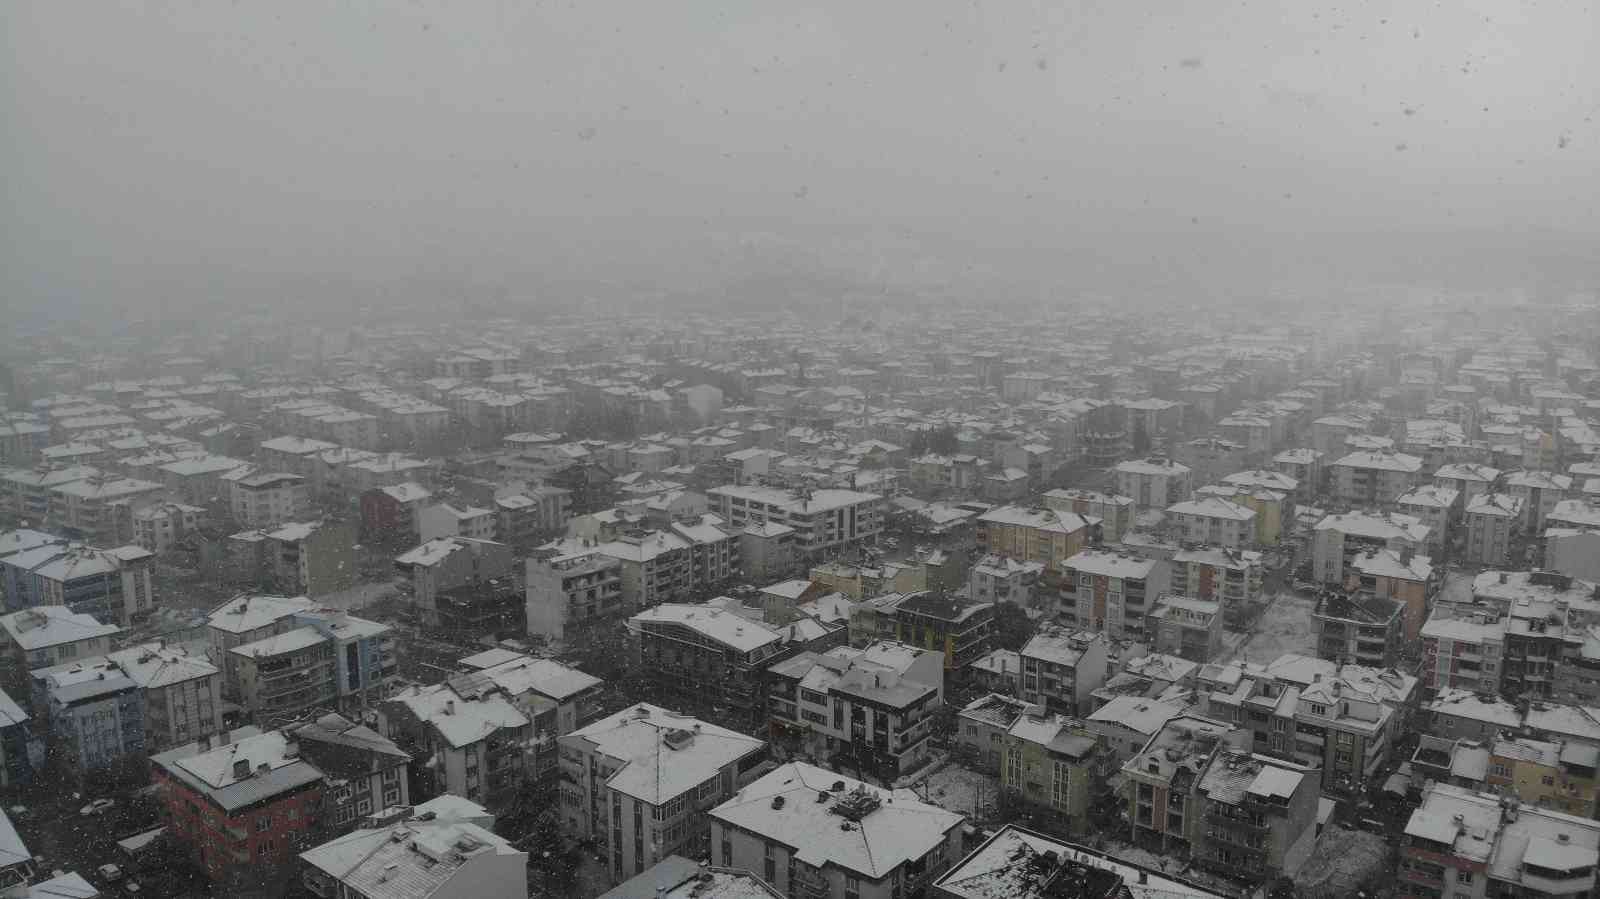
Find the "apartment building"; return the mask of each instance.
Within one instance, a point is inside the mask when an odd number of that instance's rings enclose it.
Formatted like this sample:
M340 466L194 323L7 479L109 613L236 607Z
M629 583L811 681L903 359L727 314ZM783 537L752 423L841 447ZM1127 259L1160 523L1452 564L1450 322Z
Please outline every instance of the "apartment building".
M1146 619L1146 638L1156 652L1200 663L1208 662L1221 655L1224 620L1223 610L1220 602L1167 593L1158 597Z
M142 693L138 684L123 673L115 663L99 658L33 672L33 705L38 723L42 724L50 743L49 761L65 773L76 776L143 758L147 751Z
M325 804L319 810L322 833L335 833L356 828L372 816L384 811L409 806L411 799L407 766L412 760L411 755L373 729L331 712L286 730L296 754L312 763L328 782Z
M1082 845L1065 842L1008 823L932 884L933 899L993 899L1001 896L1028 899L1063 896L1114 897L1182 897L1186 899L1221 899L1225 894L1161 871L1134 865Z
M1412 812L1402 839L1398 894L1402 899L1430 899L1443 896L1483 899L1493 896L1553 897L1586 895L1595 888L1595 870L1600 861L1600 822L1535 807L1497 794L1436 782L1426 788L1419 808Z
M231 599L208 613L206 625L212 659L220 660L223 674L223 697L236 701L240 698L238 659L230 653L233 648L286 632L300 626L294 619L294 613L315 609L316 605L307 598L246 594Z
M1132 497L1077 488L1052 489L1042 496L1046 507L1059 512L1069 512L1084 518L1100 519L1102 539L1108 543L1118 542L1124 533L1133 528L1136 511L1136 502Z
M1462 507L1481 494L1492 492L1496 483L1500 481L1502 471L1480 463L1462 462L1441 465L1434 473L1433 480L1434 485L1457 490Z
M1113 697L1083 719L1085 728L1099 736L1105 750L1109 753L1117 770L1150 742L1167 722L1184 714L1190 704L1175 696L1166 700L1150 698L1138 695L1126 694Z
M357 542L354 530L348 523L326 519L312 522L292 522L267 532L247 532L229 539L259 534L259 554L260 574L269 579L281 590L290 594L314 597L342 591L354 586L358 575L354 549Z
M536 658L503 649L492 649L459 660L464 671L479 673L501 691L533 723L533 773L536 787L554 786L557 762L555 740L593 721L599 716L604 685L602 680L550 659Z
M882 608L893 621L893 636L896 641L941 653L947 670L960 669L970 664L988 651L993 632L994 603L969 602L928 592L920 592L907 595ZM852 613L852 630L856 618Z
M639 873L669 855L719 858L720 840L713 841L710 812L767 771L767 747L763 741L654 706L641 703L559 738L561 785L560 821L564 838L594 841L614 881Z
M421 509L429 503L433 493L421 485L413 482L401 483L374 488L361 493L359 502L363 539L382 541L390 545L405 545L410 543L420 534L419 519Z
M620 614L625 608L622 590L622 560L591 550L563 550L543 558L531 557L526 561L526 613L529 633L542 635L555 642L567 639L569 631Z
M718 864L757 872L781 894L826 899L883 899L919 895L957 859L962 815L925 803L911 790L883 790L812 765L791 761L750 784L736 796L709 811L711 859Z
M1343 584L1346 580L1350 564L1355 557L1369 551L1387 549L1420 551L1427 543L1429 529L1416 518L1398 513L1356 512L1328 515L1313 526L1313 578L1325 584Z
M1177 503L1166 508L1167 519L1180 540L1190 543L1215 545L1238 550L1257 544L1257 510L1222 497L1202 493L1195 499Z
M427 899L470 896L474 899L524 899L528 894L528 853L518 850L504 838L471 821L418 815L383 827L355 831L300 853L300 882L311 894L326 899L365 897L372 899Z
M141 546L130 545L104 550L73 543L45 542L0 558L0 575L5 581L7 607L59 606L125 625L145 621L155 610L153 582L154 554Z
M709 712L714 708L721 708L732 720L756 725L763 718L763 672L768 665L802 648L781 629L714 607L665 603L637 613L627 621L636 662L651 673L656 691L676 708Z
M1073 631L1048 625L1033 636L1019 652L1022 669L1022 686L1020 698L1029 703L1041 706L1050 712L1071 715L1086 714L1091 707L1091 694L1105 682L1110 642L1103 632Z
M1087 547L1093 538L1098 523L1077 514L1048 509L1003 506L989 511L978 518L977 543L987 553L1043 565L1050 572L1057 572L1064 561Z
M1356 598L1373 597L1389 600L1399 604L1402 618L1402 637L1408 643L1416 642L1442 583L1442 571L1434 567L1429 557L1417 554L1408 548L1400 550L1370 550L1351 559L1347 567L1346 591Z
M1118 462L1114 469L1118 494L1133 499L1138 510L1163 509L1190 498L1193 488L1191 468L1173 460L1162 458Z
M1511 560L1511 551L1517 538L1522 532L1522 523L1526 518L1524 502L1508 493L1479 493L1467 503L1465 509L1466 540L1462 556L1464 561L1481 565L1496 566L1508 564Z
M534 737L532 722L485 677L474 671L431 686L407 686L377 705L378 730L415 758L434 760L418 773L418 793L430 797L446 794L464 797L498 814L514 808L520 792L532 783L533 773L527 748Z
M563 530L571 514L571 492L560 487L541 486L496 496L493 504L498 519L496 532L501 541L520 546L529 546Z
M968 454L945 455L927 454L910 460L908 470L908 477L912 490L921 497L965 496L975 491L981 484L982 470L977 456Z
M1197 864L1226 876L1261 883L1283 876L1292 876L1310 856L1316 840L1319 799L1319 778L1315 766L1303 766L1268 756L1226 749L1212 756L1195 789L1202 826L1190 856Z
M1122 768L1131 842L1171 857L1188 854L1200 841L1204 824L1197 788L1213 757L1225 749L1249 751L1251 734L1225 721L1194 714L1185 714L1168 720Z
M311 512L310 484L304 476L283 472L260 472L227 482L232 518L242 528L270 529L294 521L304 520Z
M145 752L157 752L222 732L221 672L203 656L190 654L182 647L150 643L31 671L34 709L50 707L52 689L95 678L102 672L113 678L121 676L132 682L138 690L141 712L138 718L144 729L142 745Z
M1069 557L1060 567L1059 607L1063 616L1070 616L1082 630L1105 633L1113 639L1142 639L1147 629L1146 617L1155 598L1169 589L1170 566L1165 560L1144 558L1127 553L1090 549Z
M1027 609L1045 605L1049 599L1040 588L1040 578L1044 570L1043 563L1022 561L998 554L989 554L978 560L968 573L968 594L978 602L1009 602Z
M944 667L938 654L893 644L875 644L864 649L838 648L825 654L808 652L777 662L769 668L767 701L774 740L781 740L839 769L848 769L880 783L890 783L927 763L934 715L942 705Z
M972 700L957 713L955 742L969 762L992 774L1000 775L1005 755L1005 738L1011 727L1021 716L1031 710L1038 710L1035 706L1009 695L991 693Z
M1096 733L1074 718L1058 714L1029 712L1018 716L1004 737L1000 788L1007 791L1040 818L1051 823L1053 831L1076 835L1091 830L1088 814L1091 805L1103 790L1114 767L1114 758Z
M127 527L132 537L132 542L158 555L167 553L197 539L201 524L207 520L207 510L201 507L172 502L158 502L147 505L126 507Z
M1220 547L1201 547L1176 551L1169 563L1169 591L1182 595L1221 603L1225 612L1260 601L1263 582L1263 556L1259 551L1229 549Z
M1362 593L1348 594L1337 591L1322 591L1312 616L1317 657L1342 663L1347 662L1370 667L1383 668L1395 665L1404 652L1405 608L1395 600Z
M74 612L63 606L39 606L0 616L0 629L4 634L4 651L10 676L7 686L19 695L26 695L28 684L25 677L28 671L58 665L105 654L110 648L112 638L121 633L123 628L113 624L103 624L87 614Z
M152 500L166 489L161 484L151 481L107 475L96 475L59 484L49 488L49 517L29 520L47 520L55 527L78 539L101 545L119 545L131 539L132 534L122 532L119 526L123 520L119 510L125 505L135 503L142 498Z
M1522 503L1523 517L1520 523L1524 531L1531 534L1541 533L1546 525L1546 519L1555 509L1558 503L1567 498L1572 487L1571 476L1545 471L1523 469L1510 472L1504 476L1504 491Z
M1336 500L1351 508L1394 508L1399 498L1421 482L1423 461L1420 457L1388 451L1355 451L1344 456L1329 465L1333 494Z
M1310 504L1320 493L1325 477L1323 464L1324 454L1318 450L1307 448L1296 448L1283 451L1273 456L1272 467L1297 481L1291 496L1297 504Z
M412 598L419 616L427 625L438 626L441 622L439 599L441 593L455 588L508 578L516 561L512 547L503 543L466 537L453 536L429 540L396 558L395 563L397 570L411 577Z
M840 489L806 490L795 492L775 488L744 485L723 485L706 492L719 518L736 530L753 523L775 523L788 526L795 531L795 548L802 558L815 559L826 553L837 552L847 547L875 541L882 528L882 497L876 494Z
M286 632L234 647L229 652L231 667L237 673L240 703L256 721L272 725L292 718L305 710L316 707L332 707L336 699L337 680L335 674L336 663L332 643L312 626L300 626Z
M1434 485L1417 486L1397 499L1396 505L1399 511L1416 518L1430 529L1425 549L1437 556L1442 550L1464 505L1457 488Z

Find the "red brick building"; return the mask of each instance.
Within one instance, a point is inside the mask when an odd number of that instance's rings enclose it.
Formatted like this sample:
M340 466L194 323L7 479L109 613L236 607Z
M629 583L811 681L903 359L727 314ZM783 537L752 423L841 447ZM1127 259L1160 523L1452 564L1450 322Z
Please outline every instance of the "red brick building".
M232 741L217 744L191 744L152 757L152 776L164 804L170 834L189 848L193 858L216 883L233 885L290 876L297 853L309 847L321 813L325 774L299 755L297 744L280 731L259 733L249 728L234 732Z
M360 495L361 536L366 540L410 546L416 542L417 530L416 517L422 506L432 496L428 490L413 482L370 489Z

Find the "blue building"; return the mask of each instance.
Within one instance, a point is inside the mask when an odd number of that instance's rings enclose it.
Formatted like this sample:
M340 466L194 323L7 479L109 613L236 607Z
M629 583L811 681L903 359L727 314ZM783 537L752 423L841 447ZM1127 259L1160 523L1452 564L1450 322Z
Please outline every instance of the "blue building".
M381 687L396 676L397 666L391 629L388 625L353 616L343 611L322 609L293 613L294 624L299 627L310 626L334 644L336 688L340 709L349 710L364 707L383 698Z
M130 757L143 758L146 754L144 699L140 686L110 660L100 659L85 663L75 663L33 672L33 704L45 722L53 754L67 770L80 774L106 767Z
M7 694L0 690L0 789L29 782L37 765L42 762L43 744L32 738L29 725L29 715Z

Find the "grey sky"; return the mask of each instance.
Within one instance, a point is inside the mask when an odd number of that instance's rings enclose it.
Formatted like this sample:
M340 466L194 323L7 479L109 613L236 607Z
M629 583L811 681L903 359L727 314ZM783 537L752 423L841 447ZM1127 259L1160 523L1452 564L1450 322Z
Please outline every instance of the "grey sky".
M1322 4L1226 0L1218 2L760 2L265 2L125 3L17 0L4 6L5 291L18 304L118 284L257 273L527 270L561 254L661 258L661 248L703 234L901 227L998 248L1046 234L1117 246L1140 234L1432 230L1599 232L1593 197L1600 196L1599 16L1590 2L1457 0Z

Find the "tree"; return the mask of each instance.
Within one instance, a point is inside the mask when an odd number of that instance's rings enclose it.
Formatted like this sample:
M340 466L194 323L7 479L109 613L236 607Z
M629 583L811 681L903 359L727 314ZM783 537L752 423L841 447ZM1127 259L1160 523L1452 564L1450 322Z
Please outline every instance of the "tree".
M994 647L998 649L1020 650L1034 634L1034 626L1023 608L1015 603L1002 601L996 604L994 616Z
M1132 453L1137 458L1142 458L1148 455L1151 448L1152 442L1143 417L1136 419L1132 439Z
M952 455L958 452L960 446L956 429L950 425L946 425L928 434L928 451L942 455Z
M929 453L929 445L928 432L919 430L912 433L908 445L908 457L917 458Z

